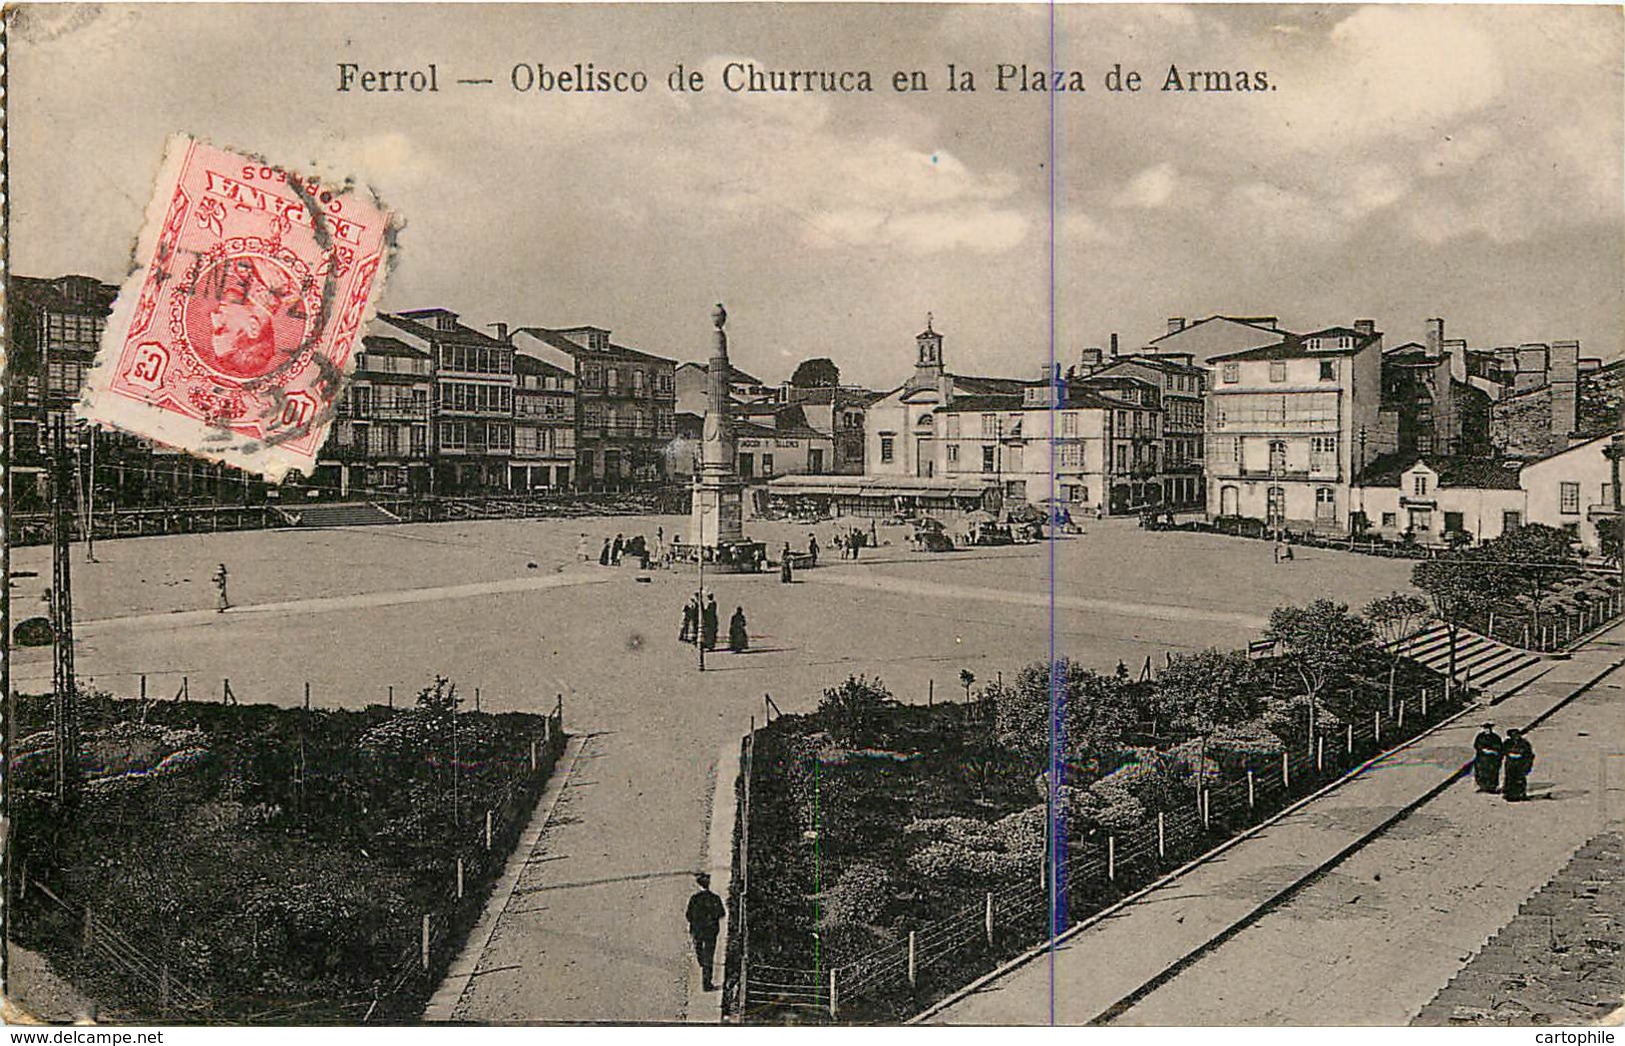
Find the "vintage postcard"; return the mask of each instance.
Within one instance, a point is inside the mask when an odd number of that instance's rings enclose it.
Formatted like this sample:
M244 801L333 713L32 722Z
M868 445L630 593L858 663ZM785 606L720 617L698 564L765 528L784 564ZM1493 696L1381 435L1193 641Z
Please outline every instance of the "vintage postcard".
M485 1036L504 1026L825 1026L1246 1028L1390 1029L1428 1040L1450 1027L1526 1026L1605 1046L1625 995L1625 738L1621 467L1625 459L1625 17L1618 6L1103 4L18 4L5 10L3 1019L215 1037L260 1024Z

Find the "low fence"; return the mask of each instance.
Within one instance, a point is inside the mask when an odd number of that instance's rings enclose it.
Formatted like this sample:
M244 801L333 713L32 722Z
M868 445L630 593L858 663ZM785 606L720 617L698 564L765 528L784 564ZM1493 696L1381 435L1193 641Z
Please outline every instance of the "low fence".
M490 887L495 884L567 742L561 695L527 746L502 757L508 773L493 802L479 810L468 804L461 821L464 836L455 843L442 880L425 895L420 910L409 912L388 931L396 957L368 994L268 1006L265 998L215 995L176 976L162 953L166 942L147 942L144 949L119 932L108 917L66 897L60 885L47 884L48 868L14 846L9 856L14 904L6 915L12 927L29 918L48 918L57 924L56 944L69 926L82 927L74 959L115 989L120 1002L139 1016L175 1023L294 1024L349 1024L414 1021L482 913ZM185 684L174 700L188 700Z
M519 496L438 497L434 496L367 498L358 494L354 501L367 501L408 522L665 514L687 514L690 492L686 487L617 493L579 493ZM297 501L275 501L259 505L204 505L155 508L104 508L93 513L94 536L97 540L276 528L289 526L288 512L297 512L307 504ZM34 511L10 516L10 540L14 546L50 544L51 538L51 514ZM86 538L82 515L73 524L73 540ZM336 503L331 499L308 502L312 506Z
M1550 653L1564 650L1594 631L1625 614L1625 595L1616 583L1588 593L1582 606L1544 611L1538 614L1491 612L1464 624L1469 628L1499 642L1533 652Z
M1005 882L949 916L915 928L894 930L891 943L848 961L795 968L751 962L748 914L737 942L738 969L728 1012L749 1021L894 1021L918 1011L986 972L1254 826L1294 802L1461 710L1470 696L1464 687L1449 698L1422 689L1395 704L1392 716L1382 709L1359 721L1326 725L1276 756L1253 756L1193 793L1188 805L1161 812L1121 832L1098 831L1066 845L1064 857L1034 863L1031 876L1023 882ZM735 869L746 868L745 888L752 854L747 830L740 841ZM748 793L754 733L742 751ZM738 912L745 913L750 899L744 890Z

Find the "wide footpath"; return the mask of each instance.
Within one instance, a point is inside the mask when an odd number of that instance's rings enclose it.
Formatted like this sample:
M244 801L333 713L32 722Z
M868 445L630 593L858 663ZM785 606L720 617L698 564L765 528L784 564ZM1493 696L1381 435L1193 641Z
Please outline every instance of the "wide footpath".
M1619 687L1625 676L1625 626L1615 625L1576 651L1572 659L1547 663L1509 679L1498 689L1505 699L1418 739L1208 861L925 1015L929 1023L992 1025L1117 1023L1163 1025L1222 1024L1405 1024L1598 827L1600 758L1620 748ZM1538 753L1530 803L1514 804L1476 793L1469 777L1452 780L1470 755L1472 738L1486 719L1504 729L1543 720L1530 737Z

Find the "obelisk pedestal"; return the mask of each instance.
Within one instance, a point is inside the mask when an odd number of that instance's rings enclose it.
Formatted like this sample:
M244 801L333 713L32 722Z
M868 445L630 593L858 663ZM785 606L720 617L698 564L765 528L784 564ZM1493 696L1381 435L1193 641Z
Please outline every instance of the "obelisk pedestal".
M725 329L726 311L719 303L712 314L715 331L708 369L708 395L699 465L696 469L692 503L691 530L695 542L709 558L718 558L716 550L743 543L742 520L743 484L736 470L736 448L729 402L730 370Z

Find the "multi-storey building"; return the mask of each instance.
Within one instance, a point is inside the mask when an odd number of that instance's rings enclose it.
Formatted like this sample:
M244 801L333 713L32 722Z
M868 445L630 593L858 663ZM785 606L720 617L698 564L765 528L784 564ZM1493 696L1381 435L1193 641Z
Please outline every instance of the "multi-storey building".
M1384 425L1391 425L1400 454L1459 455L1473 456L1488 454L1491 394L1469 381L1468 354L1465 343L1445 340L1443 319L1429 319L1424 342L1410 342L1384 351L1382 363Z
M1289 336L1269 346L1216 356L1209 361L1215 371L1207 417L1208 444L1205 456L1209 488L1207 506L1209 516L1241 516L1262 519L1270 526L1346 533L1350 523L1349 493L1353 476L1376 456L1393 449L1378 421L1381 401L1381 336L1371 321L1360 320L1352 328L1334 327L1301 336Z
M1206 369L1194 365L1188 356L1176 354L1134 354L1105 360L1100 349L1085 349L1075 376L1086 384L1096 384L1098 379L1129 377L1154 383L1159 391L1162 444L1160 467L1160 504L1170 508L1199 507L1205 499L1203 464L1205 436L1204 407Z
M1142 399L1121 397L1084 384L1039 381L1026 387L1021 395L961 396L936 411L940 419L939 435L934 441L935 473L952 480L976 475L997 485L1005 507L1054 499L1080 511L1120 514L1142 507L1148 487L1155 488L1159 408L1155 402L1155 387L1146 383L1126 391L1153 394Z
M45 448L54 419L65 419L65 435L70 450L80 455L81 477L89 471L91 454L84 438L85 428L73 419L73 406L95 358L118 288L83 275L68 275L50 279L21 276L8 277L6 386L11 418L10 444L13 508L23 513L44 508L46 495ZM95 437L95 488L98 505L155 505L198 501L255 502L264 496L264 482L227 466L207 461L120 432L98 431Z
M515 332L514 343L528 354L571 370L575 375L577 436L575 482L578 489L617 489L664 482L669 474L668 453L675 438L676 361L613 343L608 329L587 326L561 329L523 327Z
M934 442L938 420L937 409L963 396L1014 396L1020 398L1029 382L1013 379L967 376L947 372L943 355L943 336L934 330L929 319L925 330L916 336L915 372L905 384L872 402L865 413L865 475L931 478L938 467Z
M351 381L337 406L335 419L319 459L314 483L343 498L362 493L427 494L432 484L431 432L434 421L432 409L435 380L431 353L390 336L365 335Z
M828 471L834 474L859 475L864 473L865 451L864 428L867 409L879 396L867 389L851 386L800 388L787 383L782 390L783 402L801 407L809 427L830 437L832 442L831 463Z
M1232 316L1214 315L1201 320L1189 321L1182 317L1168 318L1166 332L1148 343L1143 351L1148 354L1181 356L1199 366L1208 366L1215 358L1236 352L1265 348L1293 335L1280 328L1277 318L1272 316Z
M511 487L515 490L566 489L571 486L576 454L574 372L517 351L514 358L516 383L514 393L514 438Z
M500 324L495 339L460 323L458 314L441 307L377 315L374 329L431 355L434 376L433 491L442 494L470 494L509 489L513 443L514 350Z

